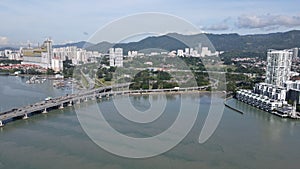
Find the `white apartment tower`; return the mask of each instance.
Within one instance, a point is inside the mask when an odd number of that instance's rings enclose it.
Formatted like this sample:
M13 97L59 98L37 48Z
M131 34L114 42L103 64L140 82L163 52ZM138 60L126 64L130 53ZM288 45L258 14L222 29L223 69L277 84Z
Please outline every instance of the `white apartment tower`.
M110 66L123 67L123 49L121 48L110 48L109 51L109 60Z
M109 51L109 65L111 66L115 66L115 61L114 48L110 48Z
M293 55L293 51L291 50L269 50L267 54L267 64L266 77L266 81L264 81L268 84L271 84L277 86L282 86L285 84L283 83L287 81L291 78L289 77L290 73Z

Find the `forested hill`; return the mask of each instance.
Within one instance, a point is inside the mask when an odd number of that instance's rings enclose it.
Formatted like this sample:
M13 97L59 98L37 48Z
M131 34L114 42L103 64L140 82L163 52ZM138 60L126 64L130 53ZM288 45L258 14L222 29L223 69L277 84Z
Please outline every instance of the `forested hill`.
M257 52L264 52L268 49L287 49L296 47L300 48L300 31L298 30L293 30L295 31L291 31L282 33L259 34L249 35L227 34L219 34L221 35L213 34L207 34L207 36L213 44L216 49L216 50L225 51L234 51Z
M296 47L300 47L300 30L292 30L294 31L276 33L264 34L243 35L235 34L207 34L185 35L174 33L169 34L161 36L152 37L148 37L138 42L122 43L115 44L106 42L101 42L97 44L93 45L89 45L88 50L95 50L103 52L108 51L108 47L120 47L124 49L124 53L126 53L130 50L136 50L138 51L146 49L152 49L156 48L171 51L169 50L183 49L188 46L191 47L197 47L200 43L204 46L209 46L212 44L216 50L220 51L231 52L258 52L256 53L266 52L267 49L287 49Z

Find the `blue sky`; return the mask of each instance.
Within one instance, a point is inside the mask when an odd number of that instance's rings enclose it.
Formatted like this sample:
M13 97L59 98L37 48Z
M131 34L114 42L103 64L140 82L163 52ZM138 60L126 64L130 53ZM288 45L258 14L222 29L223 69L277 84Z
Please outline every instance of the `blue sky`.
M107 1L101 0L82 0L78 1L74 0L53 0L49 1L33 0L0 0L0 46L25 44L29 41L33 43L42 42L46 37L50 37L57 43L87 40L93 33L106 24L121 17L138 13L149 12L160 12L175 15L185 19L198 27L205 32L218 33L231 33L248 34L284 31L295 29L300 29L300 12L299 8L300 4L300 0L204 0L181 0L146 0L111 0Z

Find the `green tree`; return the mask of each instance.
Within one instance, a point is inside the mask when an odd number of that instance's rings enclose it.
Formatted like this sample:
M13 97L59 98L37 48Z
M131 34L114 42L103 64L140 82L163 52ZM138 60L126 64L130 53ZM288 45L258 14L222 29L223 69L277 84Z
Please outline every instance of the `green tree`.
M46 74L47 75L55 75L55 73L53 69L47 69Z

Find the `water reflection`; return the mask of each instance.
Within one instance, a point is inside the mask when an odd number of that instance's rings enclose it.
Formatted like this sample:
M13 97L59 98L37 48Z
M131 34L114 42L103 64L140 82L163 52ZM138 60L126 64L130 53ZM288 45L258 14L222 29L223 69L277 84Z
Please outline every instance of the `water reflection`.
M148 169L152 168L159 169L189 169L204 168L211 169L228 168L232 169L247 168L266 169L264 168L280 169L284 168L299 169L298 159L300 155L298 148L300 144L300 121L280 118L234 100L229 100L230 104L234 105L245 113L243 115L226 108L221 121L216 131L210 139L203 144L199 144L197 140L210 106L223 106L222 99L212 98L208 95L168 95L167 111L156 122L145 125L135 125L123 119L116 112L113 105L112 99L106 99L98 100L97 103L112 127L129 136L146 137L160 133L169 127L177 116L176 111L182 98L193 104L200 104L199 116L194 127L187 137L177 146L171 150L159 156L140 160L122 158L113 155L96 146L87 136L82 129L77 119L76 113L72 107L66 107L65 109L52 111L47 114L41 114L33 116L26 120L21 120L9 123L5 127L0 129L0 168L9 169L37 168L41 169L56 168L70 168L74 169L85 168L91 169L102 168L115 168L126 169L139 168ZM0 85L20 90L38 92L44 91L46 95L57 95L64 92L52 88L48 89L47 84L43 84L39 87L34 88L23 83L23 79L16 77L0 77ZM3 95L0 87L0 106L11 107L34 102L39 98L32 95L25 98L19 97L17 92L10 96ZM132 103L147 108L147 100L152 96L154 101L159 101L158 95L144 96L131 96ZM94 102L87 102L75 106L88 106Z
M266 140L280 143L285 137L287 128L290 134L296 133L294 131L296 126L300 124L300 121L291 119L283 118L277 116L264 111L234 99L228 101L228 103L234 106L238 109L243 111L244 112L246 117L244 118L248 118L252 117L256 119L258 123L254 125L259 125L263 126L262 129L262 138Z

